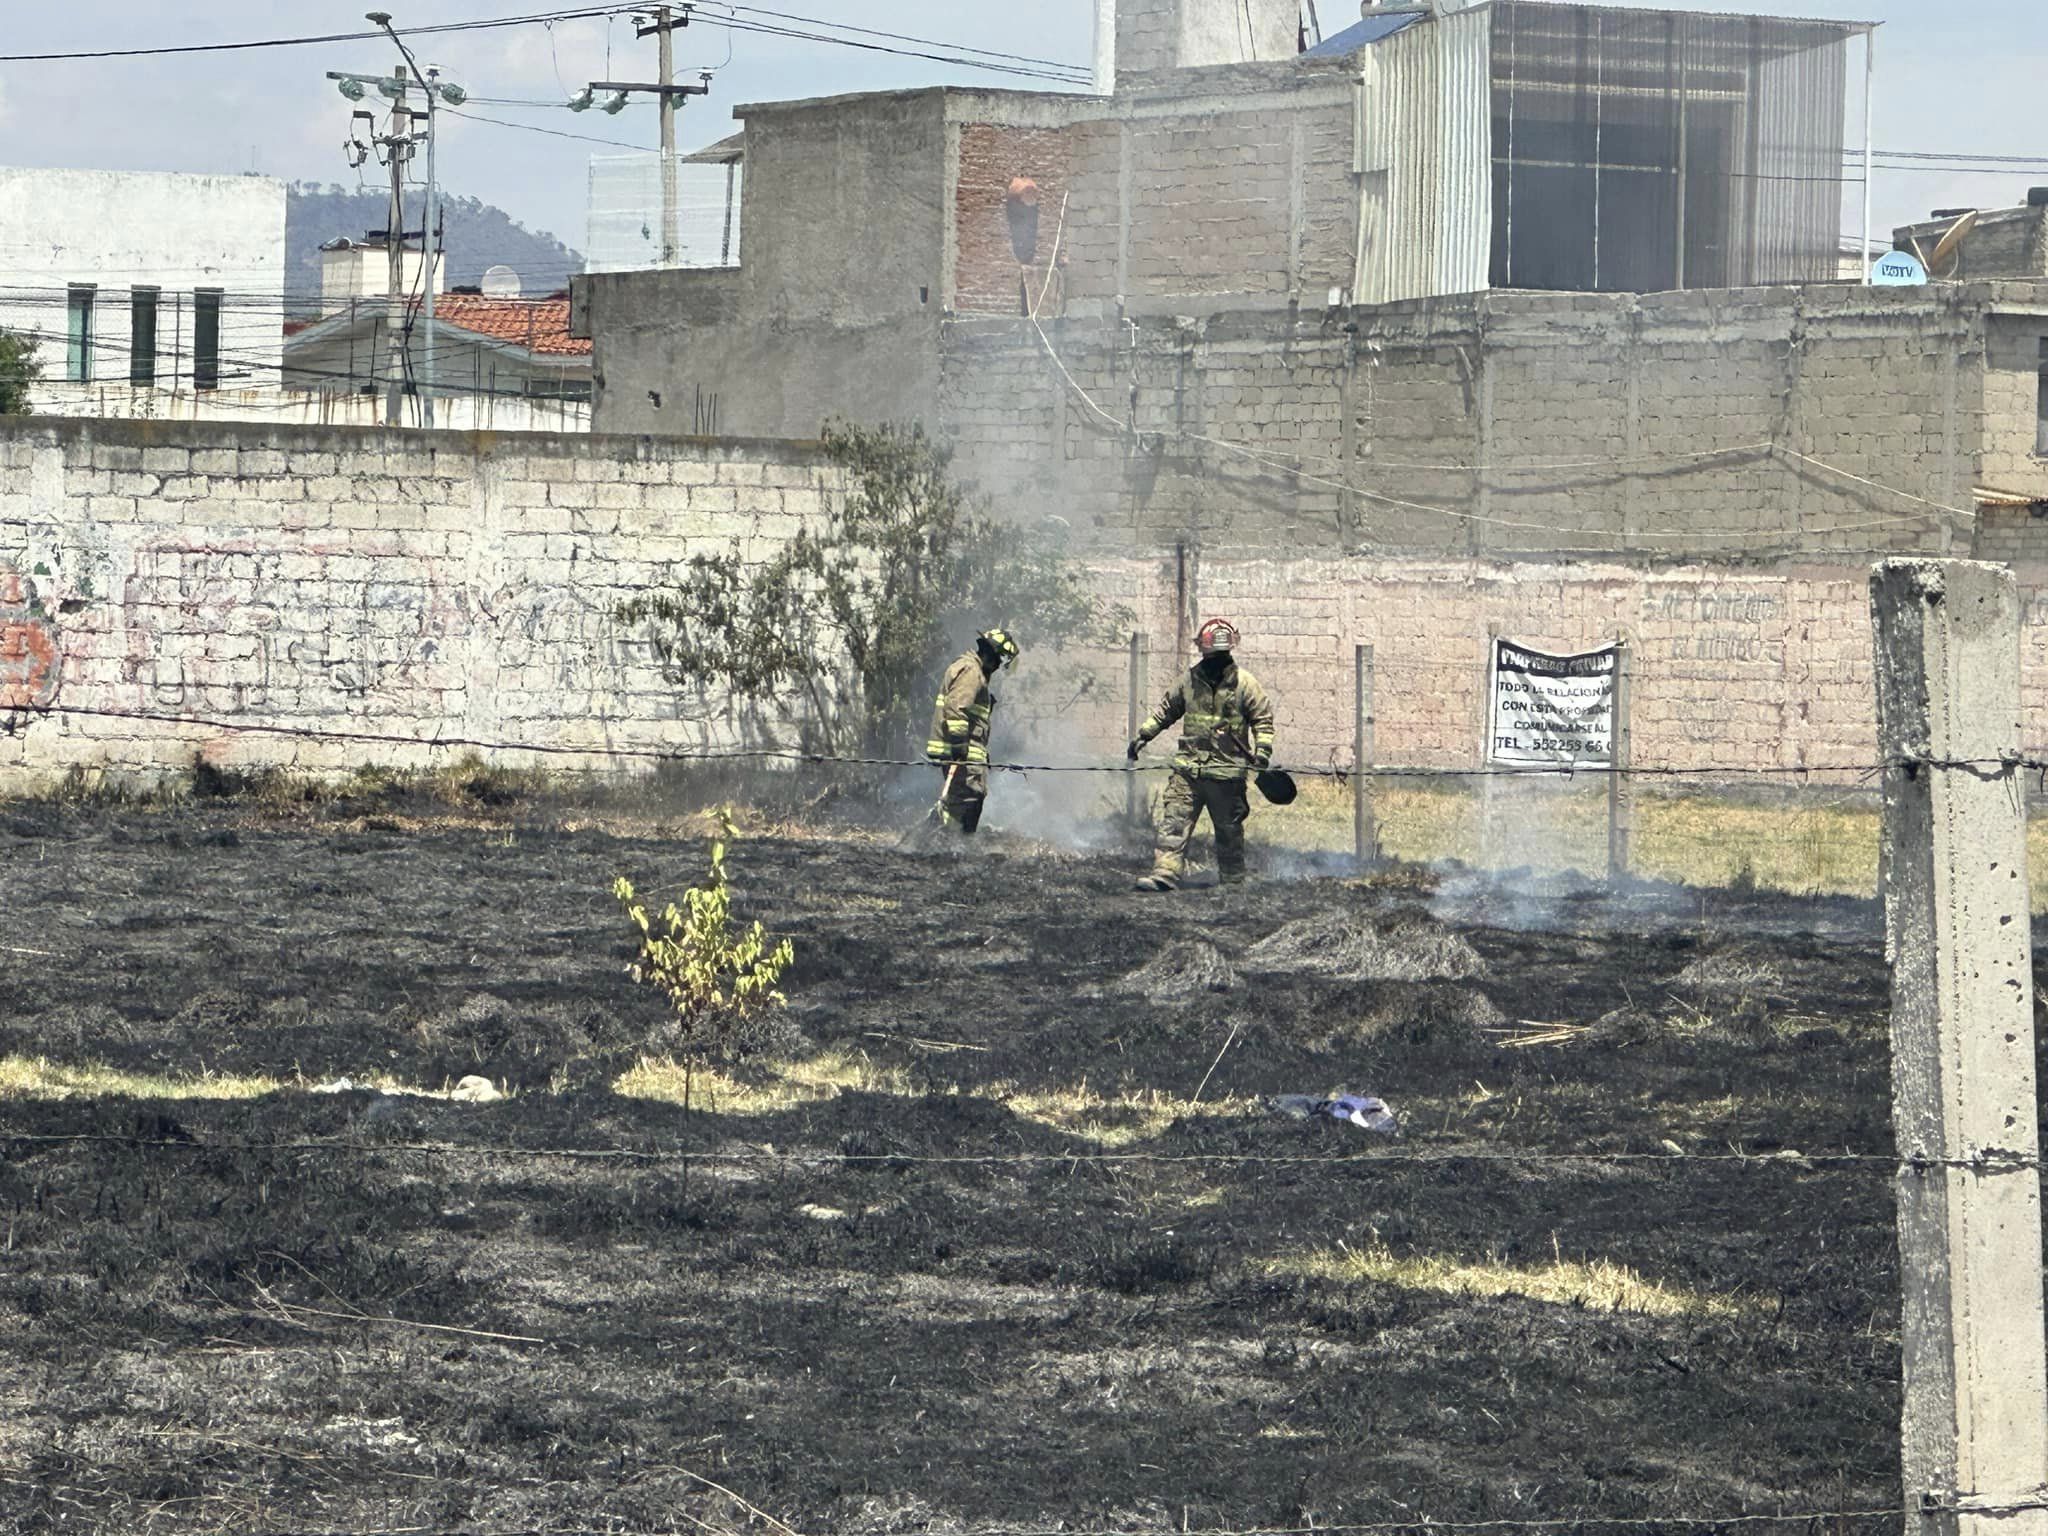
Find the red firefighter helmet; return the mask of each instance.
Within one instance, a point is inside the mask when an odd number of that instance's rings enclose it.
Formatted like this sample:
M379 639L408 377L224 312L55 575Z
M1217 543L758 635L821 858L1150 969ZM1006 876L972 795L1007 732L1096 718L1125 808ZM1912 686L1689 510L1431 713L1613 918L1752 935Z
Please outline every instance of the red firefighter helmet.
M1225 620L1212 618L1202 625L1196 637L1197 648L1203 656L1231 653L1238 642L1238 633L1233 625Z

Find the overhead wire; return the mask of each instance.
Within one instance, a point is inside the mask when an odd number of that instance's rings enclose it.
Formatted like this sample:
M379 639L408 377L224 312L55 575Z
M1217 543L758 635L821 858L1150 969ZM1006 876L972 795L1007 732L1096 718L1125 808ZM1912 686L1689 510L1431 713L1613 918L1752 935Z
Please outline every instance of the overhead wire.
M223 348L218 355L222 378L285 374L375 388L380 393L394 382L407 386L411 381L403 377L397 379L373 366L365 372L314 367L303 363L283 363L271 357L253 356ZM458 389L437 390L437 398L460 396L555 401L558 397L537 395L528 390L464 386ZM101 379L77 380L47 379L47 385L82 389L135 387L116 375ZM466 343L453 340L437 345L432 356L438 362L452 356L466 355L470 346L496 340L474 332L475 341ZM127 356L126 350L119 341L96 337L91 344L94 355ZM59 401L54 408L38 403L38 415L97 414L91 411L67 412ZM195 374L159 370L157 378L189 379ZM28 332L39 340L65 344L64 338L46 333ZM304 409L298 402L279 402L278 410ZM363 391L353 388L342 391L305 391L309 394L329 393L352 394ZM276 385L282 392L292 392L284 385ZM382 318L366 311L365 318ZM246 371L231 374L230 368Z
M466 111L458 108L445 106L439 109L442 113L502 128L534 133L567 140L573 140L628 150L645 150L646 146L623 141L525 123L513 122Z
M1083 66L1038 60L908 35L887 33L749 7L730 7L723 17L699 5L691 18L695 24L940 62L957 67L1072 84L1086 84L1091 76ZM389 35L382 31L300 35L220 42L0 55L0 63L91 61L215 53L379 40ZM515 16L398 28L400 36L432 36L588 19L608 20L633 12L629 5L573 8Z
M710 0L725 10L763 15L807 25L825 26L838 30L900 41L928 43L929 39L863 27L848 23L832 21L722 0ZM1059 60L949 43L956 52L975 54L1005 62L1033 64L1073 73L1087 73L1085 67ZM701 17L704 9L700 6L694 15Z
M379 29L338 33L295 35L270 38L118 48L11 54L0 54L0 63L91 61L244 51L352 42L385 40L389 34ZM608 16L621 13L627 7L613 6L583 7L509 17L400 27L395 29L401 36L425 36L449 34Z

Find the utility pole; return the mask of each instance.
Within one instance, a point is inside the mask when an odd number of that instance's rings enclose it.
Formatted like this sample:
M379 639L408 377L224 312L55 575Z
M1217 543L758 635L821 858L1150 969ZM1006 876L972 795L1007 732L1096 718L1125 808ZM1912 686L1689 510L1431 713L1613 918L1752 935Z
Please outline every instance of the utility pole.
M658 37L658 82L663 90L659 100L660 144L663 205L663 260L666 265L674 262L679 241L677 202L678 198L676 163L676 100L673 94L674 78L673 22L670 6L662 5L656 9L654 26ZM636 26L636 36L644 36L645 32Z
M422 426L428 429L435 427L435 387L437 378L436 292L438 286L440 234L438 227L438 200L436 178L436 149L438 134L435 122L435 94L438 70L429 68L424 84L428 105L426 192L422 234L423 260L425 264L423 283Z
M405 370L405 332L403 262L405 243L403 211L403 173L411 148L410 131L411 115L405 103L405 82L398 80L389 133L382 142L386 146L390 180L386 238L388 271L386 315L387 347L386 426L396 427L402 424L403 386Z
M632 93L653 93L658 99L660 111L660 156L662 187L662 260L665 266L675 263L680 256L676 148L676 111L688 96L709 94L711 71L701 72L699 84L677 85L674 78L673 31L689 26L692 7L689 3L674 5L663 3L650 7L651 20L636 22L636 38L658 38L658 81L654 83L591 82L587 89L569 103L572 110L586 110L600 91L613 94L603 110L616 113Z
M391 132L374 142L386 150L391 174L391 191L387 222L389 359L390 374L387 384L387 425L400 426L405 385L407 287L402 264L407 240L403 217L403 170L422 141L427 149L426 191L421 240L423 260L423 349L420 387L423 427L435 426L434 391L436 383L436 284L441 265L438 198L436 175L437 107L440 101L458 107L468 96L460 86L441 81L436 67L423 70L393 27L390 13L372 11L365 18L386 31L403 56L407 70L391 78L329 71L345 98L359 102L373 86L393 101ZM407 104L408 87L416 82L426 99L427 132L417 136L410 130L415 115Z
M393 102L389 127L384 135L376 135L372 115L358 110L353 121L371 123L368 143L351 137L348 146L350 165L360 167L374 149L391 174L387 213L386 378L386 425L401 425L405 362L403 253L405 244L403 216L403 171L415 141L410 131L412 115L406 103L407 81L404 76L386 77L343 72L327 72L346 100L361 102L372 86Z

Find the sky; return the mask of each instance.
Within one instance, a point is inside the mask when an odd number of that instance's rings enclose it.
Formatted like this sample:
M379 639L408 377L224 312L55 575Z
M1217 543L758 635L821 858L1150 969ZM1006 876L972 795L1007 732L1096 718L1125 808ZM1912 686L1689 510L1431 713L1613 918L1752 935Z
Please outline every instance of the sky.
M352 108L323 76L326 70L390 71L398 60L389 42L359 42L199 55L76 62L0 63L0 165L233 172L353 186L360 174L342 156ZM656 49L623 16L418 39L415 52L474 95L549 105L474 105L468 110L529 128L447 118L439 154L442 184L582 248L590 158L620 149L532 132L585 133L631 149L656 145L656 111L643 103L612 117L555 106L592 79L654 79ZM1879 149L2048 156L2048 2L2025 0L1787 0L1783 10L1825 18L1884 22L1877 43L1876 141ZM732 132L731 107L740 103L942 83L1037 87L1036 83L920 59L720 29L701 19L677 37L678 75L714 70L710 95L690 99L681 119L680 144L693 149ZM1 0L0 54L230 41L365 29L362 0L99 0L90 8ZM1092 0L763 0L775 10L991 50L1086 64L1091 56ZM1938 172L1880 172L1874 191L1878 232L1939 207L2013 205L2048 174L1985 175ZM402 27L569 8L542 0L380 0ZM1861 139L1861 59L1852 57L1851 142ZM1332 32L1352 17L1347 0L1320 0L1321 22ZM1763 10L1767 5L1690 0L1691 10Z

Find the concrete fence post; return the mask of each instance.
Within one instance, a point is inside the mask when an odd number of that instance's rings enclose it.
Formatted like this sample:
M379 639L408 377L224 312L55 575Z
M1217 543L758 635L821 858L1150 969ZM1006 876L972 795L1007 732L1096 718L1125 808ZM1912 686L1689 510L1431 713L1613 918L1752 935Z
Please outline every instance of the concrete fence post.
M1625 638L1617 640L1612 710L1607 808L1608 822L1608 880L1619 881L1629 872L1633 805L1632 781L1629 776L1632 752L1632 736L1630 716L1631 650Z
M1355 646L1353 795L1354 801L1354 852L1359 870L1368 871L1377 864L1379 856L1376 820L1371 787L1371 773L1375 759L1374 646L1368 643Z
M1898 559L1880 562L1871 577L1886 849L1884 904L1892 986L1893 1079L1902 1288L1902 1464L1907 1536L2048 1536L2048 1506L1991 1514L2042 1500L2048 1480L2048 1360L2044 1360L2042 1238L2024 793L2016 762L2020 747L2020 612L2015 578L2007 568L1966 561Z

